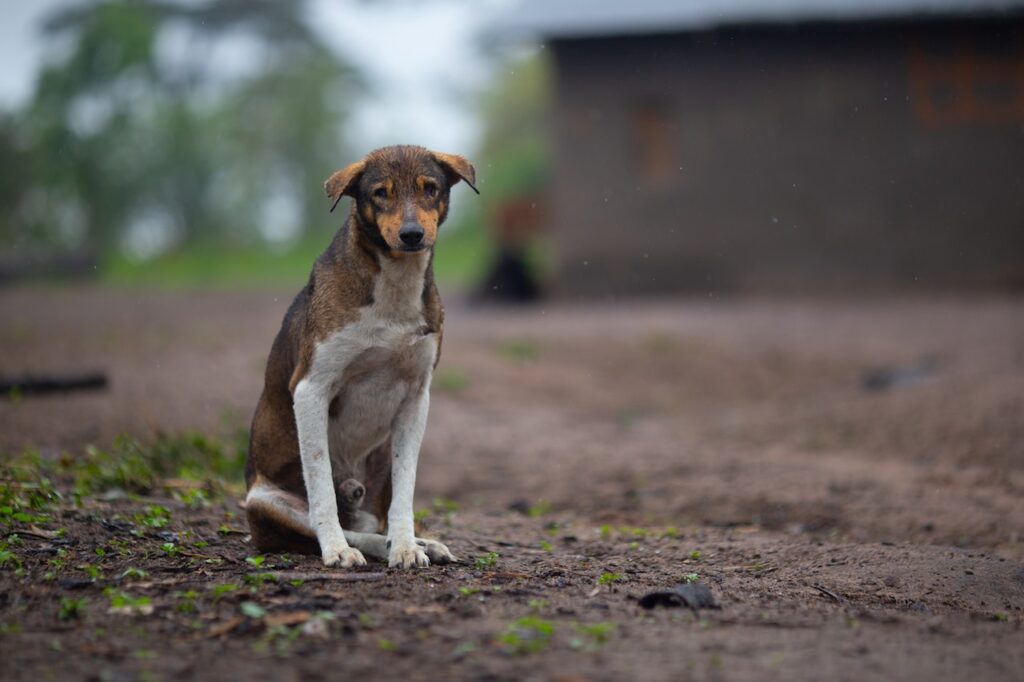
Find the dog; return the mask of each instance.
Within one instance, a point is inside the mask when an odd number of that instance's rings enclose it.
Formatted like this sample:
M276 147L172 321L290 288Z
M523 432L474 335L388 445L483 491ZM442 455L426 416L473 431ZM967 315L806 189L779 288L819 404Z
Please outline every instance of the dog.
M345 195L354 198L348 218L313 267L310 278L288 309L268 357L264 386L253 417L246 468L246 513L253 542L260 551L319 552L325 566L365 566L367 557L387 561L390 567L411 568L457 560L443 543L414 536L413 501L418 455L427 420L431 377L440 355L444 315L431 267L436 236L448 213L451 187L461 181L476 191L474 166L465 158L410 145L381 148L330 176L324 186L334 208ZM379 532L386 518L386 535Z

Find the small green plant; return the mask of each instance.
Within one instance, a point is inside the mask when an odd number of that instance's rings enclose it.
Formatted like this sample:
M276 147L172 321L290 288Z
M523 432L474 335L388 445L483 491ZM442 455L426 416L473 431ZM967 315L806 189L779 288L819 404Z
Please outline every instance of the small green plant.
M448 368L435 375L433 379L432 387L439 391L456 394L460 393L470 386L470 381L468 375L460 369L456 368Z
M429 518L432 513L430 509L422 509L414 511L414 524L421 524Z
M524 363L536 360L539 354L537 344L529 340L519 339L517 340L509 340L501 344L498 348L499 355L513 361Z
M699 581L700 577L698 573L687 573L682 576L683 582L688 584L695 583Z
M382 651L395 651L397 647L394 642L388 639L384 638L380 638L378 641L378 648Z
M662 535L663 538L674 539L678 538L679 534L678 529L674 526L668 526L663 530Z
M245 559L246 563L254 567L259 568L265 563L265 557L257 555L258 556L250 556Z
M241 603L239 607L242 614L247 617L253 619L258 619L263 617L266 613L265 609L256 603L249 601Z
M611 525L607 524L603 524L603 525L599 527L599 535L602 540L606 540L610 538L612 533Z
M121 577L122 579L127 581L144 579L148 576L148 572L142 569L132 567L128 567L122 572Z
M93 582L103 577L100 568L96 566L89 564L78 565L78 568L86 573Z
M136 522L143 526L150 528L159 529L165 528L170 522L170 513L167 508L157 505L146 506L144 511L135 516Z
M586 625L576 624L574 627L581 637L575 637L570 641L570 645L575 649L580 649L588 651L596 651L605 645L616 628L616 624L609 622L601 622L596 624Z
M59 619L63 621L71 620L80 618L84 614L86 602L84 598L76 599L65 598L61 598L58 615Z
M236 591L239 589L239 585L235 583L226 583L224 584L216 585L211 588L215 602L219 601L223 597Z
M187 507L191 509L197 509L209 506L211 501L208 492L202 488L196 487L175 492L175 497Z
M545 501L541 501L530 507L527 511L528 516L535 518L551 513L551 504Z
M123 591L109 587L104 590L104 595L108 597L110 604L111 610L127 613L136 613L147 614L152 612L152 606L151 599L145 596L135 597Z
M621 574L612 572L605 572L598 578L597 585L609 585L615 582L623 580L623 576Z
M176 544L171 542L161 544L161 550L169 557L176 557L181 554L181 550Z
M432 503L433 511L439 513L453 513L458 511L459 507L458 503L450 499L442 497L434 497Z
M185 614L193 613L197 610L196 601L199 595L195 590L189 590L188 591L176 593L178 601L175 608L177 612Z
M23 565L20 558L11 550L5 548L0 550L0 568L13 568L17 570L21 570Z
M553 547L551 543L547 541L541 541L540 546L542 550L549 553L553 551Z
M650 532L646 529L641 527L621 526L618 531L624 535L630 535L636 538L642 539L647 537Z
M702 557L702 553L698 550L693 550L689 556L690 560L697 562L701 561Z
M535 653L545 650L550 644L553 638L555 630L553 623L537 617L527 616L512 622L498 638L498 642L510 653L518 655Z
M267 582L276 582L276 577L273 573L261 572L247 574L244 578L245 583L250 586L252 592L256 592Z
M483 569L491 567L495 565L499 556L499 554L495 552L489 552L474 559L474 567L478 569Z
M476 587L464 587L466 586L458 588L459 594L463 597L469 597L478 594L480 590Z
M546 609L549 605L548 601L544 599L533 598L528 601L528 607L531 611L536 612Z

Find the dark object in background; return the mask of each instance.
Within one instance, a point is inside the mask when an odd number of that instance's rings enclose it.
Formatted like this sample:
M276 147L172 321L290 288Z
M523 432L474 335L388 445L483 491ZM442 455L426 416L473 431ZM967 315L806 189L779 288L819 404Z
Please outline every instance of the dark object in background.
M105 373L95 372L91 373L60 375L27 375L20 377L0 377L0 394L6 397L17 396L50 394L76 391L99 390L105 390L108 386L108 381Z
M937 362L926 359L914 365L876 368L868 370L864 373L862 383L864 390L878 392L898 388L905 388L932 379L938 370Z
M491 302L509 302L513 303L534 301L539 297L539 289L528 271L524 254L518 251L501 249L489 274L482 284L477 296L479 300Z
M492 218L497 255L476 295L477 300L485 302L521 303L536 300L541 294L535 275L528 266L526 254L530 243L539 234L542 216L536 198L526 197L506 201L497 207Z
M720 608L715 601L710 589L705 585L696 583L678 584L669 591L657 591L646 594L637 601L642 608L651 609L660 606L668 608L685 607L696 611L700 609L716 609Z
M98 270L98 258L95 252L90 249L69 251L38 249L19 249L0 252L0 286L26 280L43 279L85 280L95 278Z

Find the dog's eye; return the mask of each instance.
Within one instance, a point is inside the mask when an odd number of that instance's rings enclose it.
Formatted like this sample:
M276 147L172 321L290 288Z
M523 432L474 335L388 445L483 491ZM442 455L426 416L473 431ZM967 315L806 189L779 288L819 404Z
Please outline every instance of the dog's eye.
M437 194L438 189L436 184L432 183L425 183L423 188L423 192L425 196L429 199L434 198Z
M373 197L379 200L386 200L388 197L388 190L384 187L380 187L372 191Z

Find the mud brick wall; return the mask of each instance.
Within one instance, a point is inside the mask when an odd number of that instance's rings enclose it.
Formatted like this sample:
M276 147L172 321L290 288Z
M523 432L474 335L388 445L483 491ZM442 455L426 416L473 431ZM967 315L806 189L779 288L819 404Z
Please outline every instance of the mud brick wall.
M1024 287L1024 18L981 21L827 24L552 41L556 79L551 127L553 165L548 226L557 248L556 291L569 298L612 298L622 295L659 292L874 291L913 289L1019 289Z

